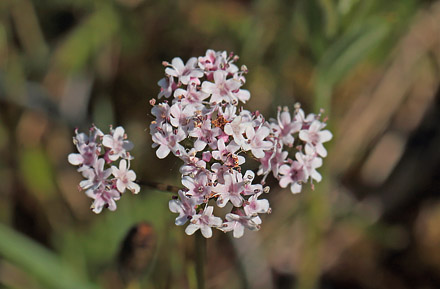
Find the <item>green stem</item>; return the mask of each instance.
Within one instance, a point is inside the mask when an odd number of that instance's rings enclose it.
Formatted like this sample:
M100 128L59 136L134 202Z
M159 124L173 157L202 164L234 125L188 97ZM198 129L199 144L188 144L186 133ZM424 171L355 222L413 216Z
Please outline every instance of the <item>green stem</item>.
M195 235L195 252L196 270L197 288L200 289L205 289L205 271L206 249L206 240L202 235L200 231L197 231Z

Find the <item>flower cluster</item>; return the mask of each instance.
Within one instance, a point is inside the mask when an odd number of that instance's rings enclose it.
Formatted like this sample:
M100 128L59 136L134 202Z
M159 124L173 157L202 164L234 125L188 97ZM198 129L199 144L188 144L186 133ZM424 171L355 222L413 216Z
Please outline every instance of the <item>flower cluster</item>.
M286 108L279 110L277 119L266 120L258 111L252 112L237 106L240 102L244 103L250 99L250 91L241 88L245 83L246 65L240 68L235 64L239 57L227 53L208 50L205 56L191 58L185 63L179 58L174 58L170 63L164 62L166 77L159 81L160 91L158 98L172 98L158 104L152 99L152 113L156 119L150 124L150 130L157 157L163 159L171 153L183 161L180 171L184 188L169 203L170 211L180 214L176 219L177 226L190 222L185 231L189 235L200 229L204 237L208 238L212 237L212 227L224 231L233 231L233 236L237 238L242 236L245 228L258 231L262 222L259 214L271 212L268 200L260 198L263 193L269 191L269 187L263 187L265 178L272 172L273 176L279 180L281 188L290 186L292 193L300 192L303 183L322 180L316 169L322 165L322 159L327 153L322 143L330 140L332 136L328 130L323 130L325 122L320 121L320 115L311 114L306 116L300 107L296 106L292 116ZM255 173L249 170L243 173L241 167L246 161L245 156L253 157L261 163L257 174L264 175L260 183L254 183ZM233 209L225 215L225 221L214 215L214 203L221 208L228 206ZM294 160L288 158L289 150L294 147L298 148Z
M75 131L76 136L73 137L73 141L79 153L70 153L67 160L73 165L79 166L78 170L85 179L78 184L80 189L85 190L86 195L94 200L91 208L96 213L100 213L104 207L112 211L116 210L116 201L120 199L121 194L127 189L136 194L140 191L139 185L134 182L136 178L135 172L129 169L130 161L134 158L127 152L133 148L133 144L128 140L123 127L118 127L114 129L110 126L110 133L105 135L96 126L92 126L89 131L89 135ZM117 162L120 159L118 167L110 164Z

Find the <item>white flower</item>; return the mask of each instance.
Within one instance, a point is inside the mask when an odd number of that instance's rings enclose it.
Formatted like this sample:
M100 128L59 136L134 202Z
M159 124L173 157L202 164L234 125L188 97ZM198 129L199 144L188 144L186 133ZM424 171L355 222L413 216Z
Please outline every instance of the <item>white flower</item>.
M185 230L186 234L191 235L200 228L202 235L206 238L212 238L212 227L218 227L222 225L222 221L221 218L213 216L213 206L207 206L204 211L200 214L194 215L191 221L191 225L190 223Z
M297 193L301 192L302 187L302 183L307 180L307 175L302 164L297 161L293 161L290 167L286 164L281 166L279 170L280 177L279 184L282 188L286 188L290 183L291 185L290 189L292 193Z
M269 135L270 131L269 127L263 126L256 130L252 127L248 126L246 129L246 134L247 140L242 144L242 148L246 151L251 150L252 154L257 158L263 158L265 155L263 150L268 150L273 147L272 143L268 141L263 140Z
M197 62L197 58L193 57L189 59L185 66L181 58L175 57L172 61L171 66L165 69L165 74L172 76L177 77L182 84L188 84L191 78L199 78L204 75L202 70L196 68Z
M242 84L239 80L232 78L227 80L226 78L228 74L226 71L218 70L214 72L214 83L205 80L202 84L202 91L209 93L211 96L210 103L220 103L223 101L227 103L237 104L239 99L244 103L250 99L250 95L249 91L240 89Z
M299 133L299 138L306 142L305 149L307 154L314 154L315 152L319 155L323 157L327 157L327 152L325 148L322 143L326 142L332 139L332 135L330 131L326 130L320 131L325 125L318 120L313 121L308 129L301 130Z
M139 185L134 182L136 179L136 175L134 171L129 169L127 166L127 161L124 159L120 161L119 165L119 169L115 166L111 166L112 172L112 174L115 176L116 180L116 186L118 190L120 193L124 193L127 188L135 194L139 193L140 189Z
M160 146L156 152L157 157L161 159L165 158L171 151L177 156L182 155L185 151L184 147L178 143L183 140L187 137L183 130L179 128L174 133L171 125L165 123L160 130L153 134L152 139L154 143L152 147Z
M179 216L176 218L175 223L177 226L183 225L190 219L192 219L192 216L196 214L196 210L195 209L196 203L194 198L188 197L185 194L181 189L178 193L180 200L178 199L173 199L169 201L169 208L171 212L175 213L179 213Z
M92 209L94 213L99 214L102 210L105 207L109 209L111 211L115 211L117 207L115 201L120 199L120 193L116 190L112 189L108 189L104 187L102 187L94 191L90 191L90 190L86 192L87 196L93 199L94 199L94 201L91 206L91 210Z
M225 217L228 222L225 222L222 227L223 232L233 231L233 236L234 238L238 238L242 237L244 233L244 229L246 228L253 231L257 231L260 228L258 224L254 222L252 217L247 216L243 216L231 213L227 213Z
M313 155L307 155L303 154L299 152L295 154L297 160L304 168L306 172L307 176L307 178L310 177L318 182L320 182L322 178L322 177L316 169L322 166L322 159L317 156Z
M243 198L241 194L244 189L244 184L242 176L238 171L232 170L232 172L226 172L223 176L224 184L218 184L213 190L218 194L217 205L220 207L224 207L229 200L236 207L240 207L243 202Z
M110 148L110 152L108 158L112 161L116 161L120 157L127 158L127 152L133 148L133 144L126 139L125 131L123 127L119 126L113 131L112 135L104 135L102 143L104 146Z

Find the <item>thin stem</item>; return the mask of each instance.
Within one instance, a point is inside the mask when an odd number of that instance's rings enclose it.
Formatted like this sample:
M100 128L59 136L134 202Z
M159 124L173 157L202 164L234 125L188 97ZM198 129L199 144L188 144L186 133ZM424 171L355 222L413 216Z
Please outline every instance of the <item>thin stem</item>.
M206 240L202 235L200 231L197 231L195 235L195 252L196 270L197 288L200 289L205 289L205 271L206 249Z
M142 186L146 186L157 190L170 193L177 194L179 190L183 189L182 188L175 186L165 184L149 181L137 181L138 184Z

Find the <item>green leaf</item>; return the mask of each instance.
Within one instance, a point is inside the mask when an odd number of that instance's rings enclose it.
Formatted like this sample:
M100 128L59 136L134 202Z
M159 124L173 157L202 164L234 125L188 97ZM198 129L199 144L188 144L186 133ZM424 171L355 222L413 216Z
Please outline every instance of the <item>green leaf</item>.
M97 289L100 288L80 278L68 265L64 263L52 252L33 241L0 223L0 255L16 265L26 272L30 274L38 280L44 283L48 288L61 289Z
M369 55L369 53L381 43L389 33L389 26L386 21L380 19L379 21L370 22L365 25L354 28L332 45L326 52L321 59L316 71L316 77L315 90L316 100L315 109L323 108L329 111L330 107L330 99L334 85L340 81L354 68Z

